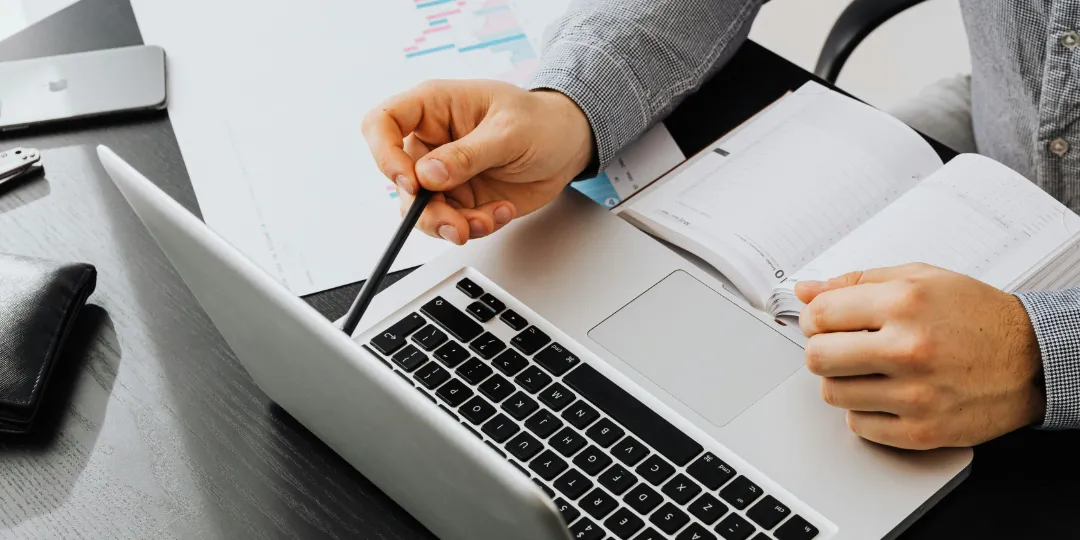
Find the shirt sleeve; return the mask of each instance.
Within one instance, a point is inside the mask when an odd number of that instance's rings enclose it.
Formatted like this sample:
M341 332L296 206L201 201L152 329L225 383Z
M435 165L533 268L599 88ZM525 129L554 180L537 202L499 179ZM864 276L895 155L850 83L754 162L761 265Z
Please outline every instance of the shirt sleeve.
M1028 314L1033 326L1040 349L1044 374L1046 401L1046 408L1043 429L1080 429L1080 288L1054 292L1027 292L1017 294Z
M728 60L747 37L751 24L764 0L584 0L558 22L549 34L540 66L528 88L556 90L568 96L583 110L591 125L595 139L599 169L605 168L619 150L669 113L683 97L695 90Z

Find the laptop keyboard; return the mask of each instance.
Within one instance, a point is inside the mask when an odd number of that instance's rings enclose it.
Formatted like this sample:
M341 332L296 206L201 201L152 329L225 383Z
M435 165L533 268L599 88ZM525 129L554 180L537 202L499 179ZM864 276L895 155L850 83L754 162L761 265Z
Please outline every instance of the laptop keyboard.
M542 321L529 321L467 277L390 326L364 346L457 421L528 476L554 500L574 539L587 540L709 540L810 540L819 536L818 528L715 455L547 334ZM511 336L505 341L496 335Z

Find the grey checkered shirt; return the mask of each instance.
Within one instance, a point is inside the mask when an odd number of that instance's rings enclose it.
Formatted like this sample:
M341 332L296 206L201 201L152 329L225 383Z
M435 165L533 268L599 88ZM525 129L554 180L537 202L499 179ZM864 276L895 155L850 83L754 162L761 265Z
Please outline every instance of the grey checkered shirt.
M608 164L618 150L671 111L683 97L697 88L727 61L746 37L763 0L583 0L553 28L532 87L554 89L567 95L583 109L593 127L600 166ZM1014 168L1075 211L1080 209L1080 76L1080 0L961 0L972 49L972 101L974 129L979 152ZM1080 288L1067 291L1018 294L1030 317L1041 349L1047 401L1044 428L1080 428Z

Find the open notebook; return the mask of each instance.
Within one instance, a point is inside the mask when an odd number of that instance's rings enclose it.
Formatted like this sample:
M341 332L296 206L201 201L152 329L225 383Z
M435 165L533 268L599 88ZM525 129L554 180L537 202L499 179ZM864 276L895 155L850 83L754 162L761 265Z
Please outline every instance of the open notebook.
M823 280L856 270L921 262L964 273L1006 291L1072 285L1078 280L1080 218L1019 174L988 158L963 154L945 165L926 141L901 122L880 111L811 82L780 101L636 200L621 214L635 225L702 258L730 279L753 304L775 316L797 316L804 305L794 296L794 284L801 280Z

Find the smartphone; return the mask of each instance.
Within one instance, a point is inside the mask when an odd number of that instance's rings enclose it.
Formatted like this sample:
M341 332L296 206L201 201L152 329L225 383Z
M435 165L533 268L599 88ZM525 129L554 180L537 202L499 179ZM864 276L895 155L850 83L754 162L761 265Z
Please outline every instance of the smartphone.
M163 109L166 105L166 75L164 50L156 46L137 46L0 63L0 131L8 131L67 120L80 119L117 113Z

